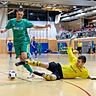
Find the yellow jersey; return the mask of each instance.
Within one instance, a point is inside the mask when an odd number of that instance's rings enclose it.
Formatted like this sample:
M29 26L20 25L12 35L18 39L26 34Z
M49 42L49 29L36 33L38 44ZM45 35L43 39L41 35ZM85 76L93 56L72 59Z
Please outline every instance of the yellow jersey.
M83 66L81 69L81 67L77 67L76 65L77 59L77 57L73 54L72 49L71 47L68 47L68 51L67 49L68 53L68 55L70 64L68 65L61 65L62 68L63 78L74 78L78 77L86 79L87 77L88 79L89 74L88 70Z
M77 42L77 47L82 47L82 42L78 43Z

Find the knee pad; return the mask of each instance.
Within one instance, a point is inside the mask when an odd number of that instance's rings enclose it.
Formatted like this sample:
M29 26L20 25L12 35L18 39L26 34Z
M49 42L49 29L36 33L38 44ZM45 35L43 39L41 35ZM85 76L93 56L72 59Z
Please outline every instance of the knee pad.
M56 75L52 74L48 75L50 74L44 74L43 77L44 78L48 81L53 81L57 79Z

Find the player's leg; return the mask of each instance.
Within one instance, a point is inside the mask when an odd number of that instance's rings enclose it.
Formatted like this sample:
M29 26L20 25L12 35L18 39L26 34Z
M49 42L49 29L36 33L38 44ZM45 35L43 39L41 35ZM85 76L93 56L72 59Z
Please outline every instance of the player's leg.
M48 74L40 73L36 71L32 72L35 74L41 76L47 80L54 81L52 80L62 79L63 78L61 66L60 64L53 62L48 63L44 63L36 61L33 61L28 59L28 60L16 63L16 66L23 65L21 64L26 64L26 61L29 65L33 66L37 66L40 67L45 68L52 72L52 74Z
M43 76L42 77L48 81L53 81L57 80L57 76L54 74L43 74Z
M52 72L51 77L53 76L53 78L57 80L62 79L63 79L62 69L60 64L55 62L51 62L50 61L49 66L47 69Z
M48 69L47 68L49 67L49 63L47 62L41 62L28 59L27 60L21 61L16 63L15 65L17 66L22 65L27 63L32 66L36 66L44 68Z
M9 47L8 49L8 53L11 59L12 55L12 48Z
M40 76L47 80L48 81L52 81L57 80L57 76L54 74L49 74L41 73L36 71L32 72L36 75Z
M37 50L35 50L34 55L35 53L35 58L37 58Z
M49 63L43 63L35 61L29 60L28 59L27 63L32 66L36 66L45 68L49 70L49 68L51 72L51 69L49 67ZM35 71L32 72L35 74L41 76L47 80L52 81L57 79L57 76L54 74L48 74L42 73ZM26 65L26 61L22 61L15 64L17 66L24 64L22 65Z
M14 69L14 66L12 62L12 49L9 48L8 51L9 57L10 55L8 68L9 69L8 78L12 80L15 79L16 75L16 73ZM18 53L20 53L19 51ZM18 54L18 56L19 56L19 55Z
M49 71L49 63L48 62L44 63L43 62L33 61L29 59L26 61L25 62L25 66L26 64L26 62L30 65L32 66L36 66L48 69ZM56 75L54 74L50 74L52 75L48 74L41 73L34 71L33 73L37 75L41 76L47 80L52 81L57 79ZM23 62L24 62L24 61L23 60ZM50 69L50 71L51 71L51 70Z
M21 54L20 59L21 62L25 60L27 56L27 53L26 52L22 52L22 56ZM27 63L22 65L31 73L33 72L30 66L29 66Z
M24 60L26 60L28 58L27 51L27 44L29 43L25 44L24 44L16 46L15 47L16 58L19 58L21 62ZM25 68L30 72L30 74L33 72L31 68L28 64L24 65L22 64L24 67Z
M22 60L20 61L23 61L29 58L30 58L29 51L29 43L25 42L27 43L22 44L21 49L21 56L20 56ZM29 77L29 78L33 76L32 72L33 72L32 68L30 67L31 66L27 64L27 61L25 65L24 63L23 65L30 73L28 77Z
M93 49L93 53L95 53L95 46Z
M9 51L8 53L10 57L11 59L12 57L12 51Z
M37 75L41 76L47 80L50 81L58 80L63 78L61 65L59 63L51 62L48 64L48 68L47 69L52 72L52 74L48 74L42 73L36 71L32 72Z

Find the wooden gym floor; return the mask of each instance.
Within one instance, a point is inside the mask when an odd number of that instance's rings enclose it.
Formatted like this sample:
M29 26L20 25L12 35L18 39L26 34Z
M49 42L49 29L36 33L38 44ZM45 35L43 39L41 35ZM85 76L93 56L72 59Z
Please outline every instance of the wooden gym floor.
M46 81L42 78L38 76L32 79L27 79L28 72L21 66L17 67L14 66L14 68L17 72L18 75L16 79L12 81L9 80L8 77L9 62L10 62L8 55L3 54L1 55L0 56L0 96L96 96L96 80L82 79L69 79L53 81ZM49 61L47 62L53 61L65 64L68 64L68 58L66 54L64 55L53 54L49 54L47 55L42 55L37 58L37 60L43 61L45 62ZM96 55L92 54L93 55L86 55L87 57L87 63L85 65L89 70L90 71L90 75L92 75L96 76ZM41 68L33 67L34 70L37 70L47 72L45 73L50 72L46 70ZM19 60L17 60L15 59L15 55L13 55L11 64L13 64Z

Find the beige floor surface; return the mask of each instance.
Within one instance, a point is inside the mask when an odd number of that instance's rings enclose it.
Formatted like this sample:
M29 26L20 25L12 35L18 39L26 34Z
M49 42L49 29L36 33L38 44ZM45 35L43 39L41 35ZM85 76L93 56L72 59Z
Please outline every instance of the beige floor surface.
M82 79L69 79L53 81L46 81L42 78L37 76L35 78L31 79L27 79L28 72L21 66L19 67L15 67L14 65L14 68L16 71L18 75L16 79L12 81L9 80L8 77L9 62L10 62L9 59L8 55L3 54L1 55L0 56L0 89L0 96L96 96L96 80ZM47 62L53 61L58 62L64 64L68 64L68 57L65 53L65 55L52 54L44 55L44 54L35 59L37 60ZM92 55L94 54L90 55L86 55L87 59L87 63L85 65L89 70L90 71L90 75L92 75L96 76L96 55ZM44 69L40 68L33 67L35 68L32 69L36 70L43 71L47 73L48 71ZM11 64L13 64L19 60L17 60L15 59L15 55L14 54L12 60Z

